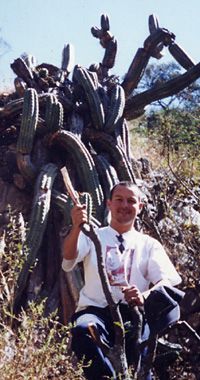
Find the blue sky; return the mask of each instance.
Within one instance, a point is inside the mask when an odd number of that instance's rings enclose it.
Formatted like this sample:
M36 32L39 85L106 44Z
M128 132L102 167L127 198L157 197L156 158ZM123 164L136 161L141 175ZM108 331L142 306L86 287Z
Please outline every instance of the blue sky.
M92 63L101 61L104 53L97 39L92 36L90 31L91 27L100 25L100 16L104 13L109 16L111 31L118 41L118 52L115 66L111 73L121 76L125 74L138 48L143 46L144 39L149 35L148 26L148 16L153 13L158 16L160 26L168 29L176 35L176 40L197 63L200 59L200 47L199 43L200 31L200 0L87 0L9 0L1 0L0 25L0 90L13 86L13 80L15 76L9 65L24 52L32 54L36 57L38 64L45 62L53 64L60 67L61 62L62 50L65 44L70 43L74 45L75 51L75 63L87 67ZM174 60L166 48L165 57L159 63ZM5 41L8 45L1 43ZM156 61L152 59L152 63Z

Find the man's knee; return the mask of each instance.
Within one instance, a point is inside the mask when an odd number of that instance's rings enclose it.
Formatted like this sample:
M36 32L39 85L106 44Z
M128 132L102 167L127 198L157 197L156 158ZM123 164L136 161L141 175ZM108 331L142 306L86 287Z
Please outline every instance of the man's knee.
M73 351L74 351L78 358L82 358L84 356L89 357L93 356L93 355L96 350L96 346L89 332L87 325L80 325L73 327L71 332L72 334L72 340L71 347Z

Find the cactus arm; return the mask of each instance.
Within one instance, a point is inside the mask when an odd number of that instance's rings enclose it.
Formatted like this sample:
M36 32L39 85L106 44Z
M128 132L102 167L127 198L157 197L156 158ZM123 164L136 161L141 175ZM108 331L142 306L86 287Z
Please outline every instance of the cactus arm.
M62 56L61 69L65 72L67 73L67 77L69 74L72 70L74 66L75 58L74 46L71 44L66 44L63 49Z
M82 134L84 126L83 118L77 113L74 111L71 116L70 121L70 132L74 134L77 138L81 139Z
M29 69L34 70L36 66L37 62L36 57L31 54L29 54L25 52L21 55L21 57L24 61L28 67Z
M149 23L149 29L150 35L154 35L155 32L160 28L159 25L158 18L153 14L149 16L148 25ZM151 56L157 59L158 59L162 58L164 54L162 52L164 45L164 44L165 43L161 42L152 50L151 55Z
M52 200L54 204L58 207L63 216L63 225L66 226L70 226L71 222L71 218L70 213L74 205L74 204L70 196L66 194L53 190L52 193ZM93 215L93 204L91 196L89 193L79 193L79 199L81 204L86 204L87 213L88 215L88 219L90 222L94 227L98 227L101 225L98 221Z
M174 42L169 45L168 49L171 54L182 67L187 70L194 66L195 64L195 63L186 53L177 43Z
M116 140L109 135L105 133L92 130L88 129L85 129L85 135L86 137L91 143L94 147L97 152L106 151L111 158L111 162L115 168L116 169L119 180L128 180L132 181L136 184L136 179L132 169L130 163L127 158L124 151L120 146L116 145Z
M47 97L46 102L45 120L48 130L48 132L54 132L60 129L62 129L63 125L63 121L64 117L63 107L61 103L57 100L56 96L55 96L51 94Z
M20 99L9 101L5 106L0 108L0 119L7 118L14 116L20 113L22 109L24 100L25 99L21 98Z
M108 70L114 67L117 50L117 40L113 37L111 37L109 41L105 43L105 53L102 62L102 66L106 68Z
M158 50L161 43L162 43L166 46L170 45L174 40L175 37L174 34L165 29L158 28L152 33L147 38L144 42L143 48L138 49L134 58L122 83L126 96L127 98L137 86L141 78L151 56L157 53L156 49L158 46Z
M26 286L27 281L31 268L34 264L37 256L38 251L40 247L46 226L49 212L50 208L51 192L54 181L57 174L57 167L52 164L48 164L43 167L37 179L35 189L35 193L32 210L28 227L26 238L23 246L23 250L27 253L26 259L23 266L18 278L17 283L15 295L15 304L14 308L18 307L21 297Z
M102 14L101 17L101 27L104 32L109 31L110 29L109 17L105 14Z
M91 32L94 37L99 39L100 41L101 46L105 49L105 53L102 62L101 67L102 65L102 74L105 78L108 74L108 70L114 67L117 50L117 42L115 38L111 35L110 30L110 25L108 16L104 13L101 17L101 28L95 27L91 27Z
M104 129L106 132L111 133L113 132L118 121L119 121L123 114L125 105L125 94L123 89L121 85L116 84L112 90L112 91L109 110L106 116L106 120L105 124Z
M105 118L104 112L103 105L97 91L96 84L93 79L91 75L89 74L87 70L79 66L76 66L74 70L74 77L77 81L82 87L85 93L85 95L87 99L90 110L92 122L93 122L94 128L99 129L103 129Z
M33 75L31 68L29 68L25 61L22 57L19 57L10 65L12 69L16 75L24 80L27 84L27 85L31 87L33 83L34 78Z
M94 215L97 220L101 221L103 210L103 194L102 189L100 185L98 175L95 167L94 162L89 152L86 148L82 141L78 139L70 132L62 130L64 131L59 131L53 135L51 139L50 144L59 144L59 146L63 146L71 155L75 164L77 172L79 178L83 184L83 190L91 194L93 200L94 206Z
M122 144L122 146L126 154L128 160L130 161L132 157L131 149L131 145L129 131L127 120L123 119L122 120L119 124L118 122L117 125L115 129L115 136L117 141L120 140L120 141L118 144L118 145Z
M16 154L18 168L22 175L25 179L31 182L35 177L36 173L36 169L31 160L30 155L33 148L33 143L38 121L39 104L38 99L37 92L33 89L27 89L25 92L24 99L20 131L17 143L17 156Z
M146 105L158 100L171 96L182 90L193 82L200 77L200 62L194 66L190 68L187 72L167 81L164 83L143 92L129 97L126 101L124 112L124 116L128 121L134 118L138 110L143 110Z
M94 160L97 170L101 184L103 191L105 200L106 199L108 199L110 194L110 191L115 184L120 181L119 180L117 174L114 168L104 156L99 154L94 156Z
M45 117L44 115L45 122L49 131L49 132L53 130L53 120L52 122L53 105L57 103L57 97L55 95L51 94L49 94L46 99L45 112Z
M19 77L17 77L14 79L14 83L15 89L20 98L23 97L27 88L27 85L23 79Z
M35 133L37 127L38 117L39 108L38 97L37 92L33 89L27 89L24 96L24 102L23 107L21 124L20 131L17 143L17 151L24 154L30 154L31 151L33 146L33 141Z

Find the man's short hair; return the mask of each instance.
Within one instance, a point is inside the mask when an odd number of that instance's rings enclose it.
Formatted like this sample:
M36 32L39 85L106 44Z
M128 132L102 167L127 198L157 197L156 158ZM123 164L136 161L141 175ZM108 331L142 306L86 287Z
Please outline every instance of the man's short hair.
M144 196L143 195L141 191L138 187L137 185L130 181L121 181L117 183L112 187L112 188L110 192L110 194L109 199L111 200L113 196L113 194L115 190L118 186L123 186L127 188L132 188L137 196L138 196L139 200L141 201Z

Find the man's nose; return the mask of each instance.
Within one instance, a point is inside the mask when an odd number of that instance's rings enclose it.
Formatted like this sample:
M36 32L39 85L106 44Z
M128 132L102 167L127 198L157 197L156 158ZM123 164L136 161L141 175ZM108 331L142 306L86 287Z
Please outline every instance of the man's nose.
M125 199L123 199L122 204L123 207L127 207L128 205L128 201Z

